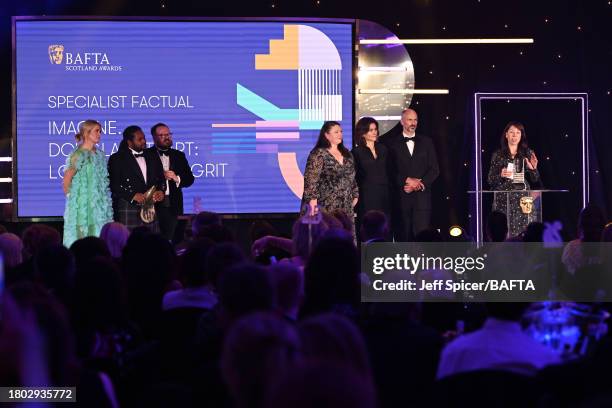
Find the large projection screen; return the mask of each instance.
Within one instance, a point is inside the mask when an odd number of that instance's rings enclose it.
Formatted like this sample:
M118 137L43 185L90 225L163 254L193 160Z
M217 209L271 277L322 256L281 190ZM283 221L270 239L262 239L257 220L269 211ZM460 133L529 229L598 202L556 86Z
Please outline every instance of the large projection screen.
M124 127L137 125L143 128L151 147L150 127L157 122L167 123L173 133L174 147L185 152L196 179L194 186L184 189L186 214L207 210L225 214L294 213L299 211L306 157L313 146L324 120L337 120L343 125L345 146L351 146L353 117L353 20L283 21L147 21L14 18L14 189L17 217L58 217L63 216L65 201L61 185L66 158L76 146L74 137L79 121L95 119L103 125L100 147L107 156L117 151Z

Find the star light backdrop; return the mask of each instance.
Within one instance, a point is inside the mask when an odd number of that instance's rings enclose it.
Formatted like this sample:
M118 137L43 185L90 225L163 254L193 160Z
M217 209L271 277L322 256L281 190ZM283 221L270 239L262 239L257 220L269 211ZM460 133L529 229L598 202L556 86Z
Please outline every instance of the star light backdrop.
M361 2L316 0L300 2L286 0L237 2L231 7L222 2L154 1L95 1L86 3L69 0L12 2L2 17L0 31L3 37L1 67L5 89L1 112L2 156L10 156L11 117L10 112L10 15L82 15L225 16L319 17L360 18L378 22L401 38L534 38L534 44L405 45L413 64L416 87L425 89L444 88L449 90L448 95L412 95L411 107L419 111L420 129L433 137L440 161L441 175L434 187L434 221L440 229L452 224L467 225L470 216L468 195L464 192L470 188L471 144L473 137L473 96L475 92L585 92L589 94L590 174L590 200L605 207L609 215L612 209L612 141L609 136L612 125L612 41L612 0L575 1L523 1L472 0L448 2L435 2L430 0ZM547 154L552 162L563 156L567 143L563 138L566 133L570 135L575 124L562 115L558 115L549 123L537 125L561 135L559 142L544 146L539 157L542 166ZM572 166L562 166L554 170L559 177L572 177ZM11 197L11 183L1 183L0 198ZM10 177L11 162L0 162L1 175ZM532 144L538 147L536 129L527 127ZM568 225L564 233L568 237L575 233ZM572 208L567 217L575 218ZM525 120L519 116L508 119Z

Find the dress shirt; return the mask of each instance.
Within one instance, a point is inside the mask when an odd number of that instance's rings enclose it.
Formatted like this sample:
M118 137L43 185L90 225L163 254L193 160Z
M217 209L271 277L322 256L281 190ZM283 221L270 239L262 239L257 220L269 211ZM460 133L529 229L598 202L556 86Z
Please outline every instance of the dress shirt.
M162 150L158 148L158 152L163 168L164 172L170 170L170 158L168 154L161 154ZM169 180L166 179L166 186L165 195L168 196L170 191L169 184ZM180 178L177 174L177 179L179 180L175 182L175 183L178 189L180 182Z
M407 140L406 143L409 150L411 156L413 155L414 147L415 144L414 140ZM415 134L411 135L407 135L407 134L403 132L403 137L412 139L416 136Z
M189 287L166 293L163 298L162 305L162 309L163 311L179 308L193 308L212 309L217 303L217 297L208 287L195 287L193 288Z
M446 346L442 353L438 369L437 377L440 378L459 373L476 370L491 369L524 372L526 367L531 367L535 371L551 364L561 363L560 356L551 349L541 344L523 332L518 322L507 321L489 317L481 329L471 333L460 336Z
M143 152L137 152L130 148L129 149L133 155L137 154L142 156L136 157L135 158L143 176L145 183L147 183L147 166L145 158L141 155Z

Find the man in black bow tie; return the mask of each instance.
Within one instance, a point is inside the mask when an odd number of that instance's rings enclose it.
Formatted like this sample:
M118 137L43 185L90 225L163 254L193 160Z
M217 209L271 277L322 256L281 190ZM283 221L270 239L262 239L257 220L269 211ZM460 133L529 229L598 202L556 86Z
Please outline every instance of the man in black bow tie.
M148 149L157 160L162 167L165 181L165 192L164 199L156 205L156 213L158 214L161 232L163 236L169 240L173 240L176 228L178 216L183 214L183 198L182 189L191 186L194 181L194 176L184 153L175 149L171 148L173 142L172 138L172 134L168 126L163 123L157 123L151 128L151 132L154 142L154 146Z
M389 153L389 169L388 173L394 190L393 194L395 207L394 212L393 228L396 241L412 241L415 235L422 230L429 228L431 215L431 186L433 182L439 175L439 169L435 149L431 139L420 134L415 134L418 123L418 116L415 110L407 109L402 112L400 124L401 128L392 130L380 138L381 142L388 146Z
M108 162L110 188L113 202L114 220L127 226L130 230L139 226L146 225L154 231L158 232L159 228L156 218L151 224L145 224L140 217L140 210L145 200L145 193L154 185L157 190L153 196L154 201L158 202L163 200L164 177L162 168L154 157L145 150L146 142L144 133L139 126L128 126L123 133L123 139L117 152L111 155Z

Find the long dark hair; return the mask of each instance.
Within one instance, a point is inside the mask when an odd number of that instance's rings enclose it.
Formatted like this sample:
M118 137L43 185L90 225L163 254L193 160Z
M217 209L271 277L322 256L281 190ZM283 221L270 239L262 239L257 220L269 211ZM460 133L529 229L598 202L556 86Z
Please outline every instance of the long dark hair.
M365 136L369 131L370 126L373 122L376 126L378 131L379 126L378 122L374 118L370 117L362 117L357 123L355 129L354 136L355 144L362 146L366 146Z
M500 141L501 150L503 154L507 156L511 156L510 151L508 145L508 141L505 136L510 127L514 127L518 129L521 133L521 138L519 144L517 148L517 156L528 157L527 150L528 152L528 144L526 132L523 124L519 122L514 121L510 121L505 127L502 133Z
M333 121L325 121L321 129L314 149L321 148L327 149L331 147L331 144L324 134L328 133L332 127L337 126L341 126L339 122ZM343 145L342 141L338 146L339 150L344 157L349 157L350 153L348 149Z

